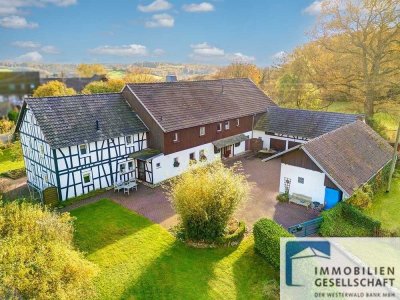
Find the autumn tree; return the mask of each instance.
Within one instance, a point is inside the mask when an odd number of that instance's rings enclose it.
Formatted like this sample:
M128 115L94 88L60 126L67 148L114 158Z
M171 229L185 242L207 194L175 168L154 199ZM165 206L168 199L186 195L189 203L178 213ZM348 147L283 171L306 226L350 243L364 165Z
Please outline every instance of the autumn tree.
M234 62L236 63L233 63L228 66L220 68L218 72L214 75L214 78L218 79L241 78L248 78L252 80L255 84L259 85L261 81L262 77L262 72L256 65L252 64L239 62Z
M99 64L79 64L76 69L76 73L81 77L91 77L95 75L103 75L107 74L107 71L103 65Z
M364 110L368 119L374 116L376 102L387 94L389 90L393 88L399 80L400 72L399 66L400 60L400 48L399 44L400 34L400 6L398 0L333 0L322 2L322 9L315 27L314 36L319 44L335 56L335 62L344 64L348 66L345 72L332 83L349 90L353 95L361 98L364 104Z
M34 91L33 96L34 97L39 97L58 96L75 95L76 93L74 89L70 88L69 88L62 82L54 80L41 85Z
M120 92L123 88L125 84L125 81L121 79L110 79L106 81L95 81L88 84L85 87L82 91L83 94L88 94L105 93Z
M83 254L74 248L73 241L73 219L68 213L60 214L53 212L36 204L30 204L26 202L15 202L5 203L0 201L0 299L87 299L93 297L92 279L96 274L98 269L95 265L84 258Z

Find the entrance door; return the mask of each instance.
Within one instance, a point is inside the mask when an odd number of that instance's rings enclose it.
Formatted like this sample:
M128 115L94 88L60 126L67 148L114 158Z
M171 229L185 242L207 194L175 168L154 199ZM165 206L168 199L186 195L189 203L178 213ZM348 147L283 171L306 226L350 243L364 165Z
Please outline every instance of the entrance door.
M232 156L233 155L232 150L232 145L227 146L223 147L222 152L221 151L223 158L228 158Z
M146 175L145 166L146 162L145 161L137 160L138 170L138 176L137 178L142 181L146 181Z

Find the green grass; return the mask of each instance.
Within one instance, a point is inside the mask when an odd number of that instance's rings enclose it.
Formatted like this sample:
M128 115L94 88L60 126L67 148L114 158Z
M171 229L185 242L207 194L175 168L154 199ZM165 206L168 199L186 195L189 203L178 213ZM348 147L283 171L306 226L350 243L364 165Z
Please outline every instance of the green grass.
M24 167L24 163L23 160L19 160L13 161L11 155L11 149L5 149L0 151L0 173L2 173L13 170L22 168Z
M278 280L278 275L265 261L262 257L254 252L253 238L245 238L239 246L234 248L204 249L191 248L176 239L160 226L108 200L103 200L74 210L70 213L77 218L76 223L75 241L78 247L87 253L87 257L101 268L100 274L95 281L98 292L98 298L105 299L258 299L265 298L263 294L264 286L272 279Z
M400 232L400 178L394 178L392 185L391 192L389 193L381 192L374 197L372 207L365 210L365 213L378 220L382 222L382 228L392 231L396 231ZM400 173L400 171L397 172Z

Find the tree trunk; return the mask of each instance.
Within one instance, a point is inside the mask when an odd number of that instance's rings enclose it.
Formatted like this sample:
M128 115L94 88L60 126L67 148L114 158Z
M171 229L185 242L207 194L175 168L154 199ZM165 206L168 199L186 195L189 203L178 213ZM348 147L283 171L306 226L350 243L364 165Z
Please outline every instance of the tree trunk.
M364 111L366 119L372 119L374 114L374 93L371 91L367 91L365 98L364 107Z

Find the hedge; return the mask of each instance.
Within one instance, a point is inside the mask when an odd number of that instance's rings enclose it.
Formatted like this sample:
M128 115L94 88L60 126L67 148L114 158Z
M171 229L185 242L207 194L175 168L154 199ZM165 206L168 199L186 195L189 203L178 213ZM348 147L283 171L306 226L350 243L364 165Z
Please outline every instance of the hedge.
M280 237L295 237L284 228L278 224L274 221L269 219L264 218L259 220L254 224L253 231L254 238L255 244L255 249L264 256L267 260L274 268L279 269L280 265Z
M372 218L361 211L355 207L347 203L342 203L342 215L352 223L363 227L371 231L371 232L375 232L381 228L381 222Z

